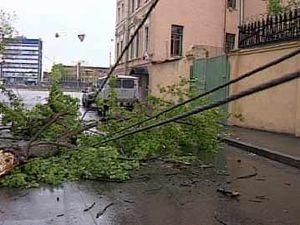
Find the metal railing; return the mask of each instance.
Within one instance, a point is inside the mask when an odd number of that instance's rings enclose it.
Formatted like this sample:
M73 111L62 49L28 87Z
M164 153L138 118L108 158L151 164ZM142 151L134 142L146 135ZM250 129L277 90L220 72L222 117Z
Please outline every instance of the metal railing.
M257 20L258 21L248 23L240 26L239 29L239 48L250 48L258 46L266 45L266 44L293 40L300 39L300 8L298 8L285 13L274 16L269 15L264 18Z

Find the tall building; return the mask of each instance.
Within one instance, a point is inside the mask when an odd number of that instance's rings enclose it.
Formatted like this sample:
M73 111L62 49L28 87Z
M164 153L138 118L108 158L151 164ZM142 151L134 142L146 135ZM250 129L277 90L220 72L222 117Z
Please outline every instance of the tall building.
M188 78L190 74L190 64L193 59L204 52L209 57L221 55L233 49L237 46L237 38L238 25L253 14L257 15L266 12L266 1L258 0L165 0L160 0L158 4L126 53L116 71L119 74L131 74L139 77L142 93L140 94L144 97L149 89L155 95L159 95L159 90L158 85L165 86L175 83L182 77ZM147 11L154 0L117 0L116 37L116 58L119 56L131 37Z
M0 75L5 82L9 84L36 84L40 81L42 73L42 39L28 39L24 37L16 37L18 38L4 39L4 51L3 51Z

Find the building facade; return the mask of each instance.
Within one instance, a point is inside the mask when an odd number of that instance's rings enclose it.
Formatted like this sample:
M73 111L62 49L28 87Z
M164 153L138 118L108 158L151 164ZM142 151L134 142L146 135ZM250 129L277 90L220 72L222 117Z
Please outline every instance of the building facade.
M82 63L77 63L77 64L73 66L69 65L65 65L63 66L65 74L61 81L66 83L69 82L78 82L78 81L82 83L95 83L99 77L107 76L109 69L108 67L104 67L86 66L80 64Z
M22 37L16 37L18 38L4 39L4 49L2 54L1 71L1 79L10 84L36 84L40 81L42 73L42 39L29 39Z
M221 55L237 47L237 41L238 25L242 23L246 20L253 14L258 15L266 13L266 2L261 0L187 0L183 2L182 0L161 0L158 4L145 24L124 56L116 71L119 74L129 74L139 76L141 85L142 95L144 97L149 89L155 95L159 95L159 90L158 85L163 86L174 84L182 77L189 77L190 73L189 69L192 60L200 54L210 57ZM116 59L119 56L150 6L154 0L117 0L116 37Z
M95 84L98 79L107 75L109 71L110 68L106 67L102 67L90 66L82 65L79 61L77 64L73 65L68 65L58 64L53 66L59 66L60 70L61 68L61 73L60 82L63 86L68 87L87 86L91 84ZM42 82L47 83L51 80L51 72L44 72L43 75Z

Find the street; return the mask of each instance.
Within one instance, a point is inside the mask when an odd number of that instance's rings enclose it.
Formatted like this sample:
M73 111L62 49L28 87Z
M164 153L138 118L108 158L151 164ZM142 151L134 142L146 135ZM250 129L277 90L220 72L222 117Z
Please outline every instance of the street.
M248 225L299 225L300 217L300 170L226 146L224 151L219 154L216 161L216 168L200 168L157 162L146 164L141 171L134 175L132 179L124 183L85 182L65 184L59 188L44 188L25 190L2 189L0 193L0 225L42 225L50 224L67 225L80 224L91 225L96 224L131 225L212 225L217 224ZM215 191L220 187L240 193L237 198L231 198ZM223 168L222 160L225 156L227 168Z
M202 0L192 1L170 0L145 0L85 1L27 0L1 0L0 15L0 225L300 225L300 14L300 0Z

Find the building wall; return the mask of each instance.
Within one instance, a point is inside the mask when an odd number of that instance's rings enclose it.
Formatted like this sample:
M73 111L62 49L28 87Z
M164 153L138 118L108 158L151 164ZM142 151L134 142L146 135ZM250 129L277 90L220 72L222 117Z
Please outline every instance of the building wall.
M102 67L84 66L79 63L79 64L72 66L68 66L64 65L64 71L65 73L63 78L62 79L63 82L76 82L80 81L81 82L88 83L92 82L92 83L96 82L99 77L107 76L109 69L110 68Z
M267 12L267 1L259 0L244 0L244 21L247 22L247 21L259 18L261 15L265 15Z
M291 134L300 136L300 79L288 83L260 93L245 98L230 104L230 112L234 115L242 115L244 120L241 121L233 116L229 119L231 124L244 127ZM233 79L244 73L252 70L286 54L300 48L300 41L247 50L241 50L231 54L229 58L231 69L231 79ZM231 94L234 94L251 87L278 77L291 72L300 71L300 55L292 58L242 81L232 86L231 90Z
M183 26L183 47L182 62L192 48L200 46L205 46L205 48L218 49L218 51L208 53L207 57L215 56L224 54L224 50L226 38L226 33L235 34L236 46L238 38L238 26L241 21L240 1L245 1L244 8L245 17L251 14L259 7L259 11L266 11L265 3L261 4L261 0L246 0L237 0L236 8L228 8L227 0L188 0L184 1L180 0L164 0L159 2L149 19L141 30L139 40L139 53L133 57L130 57L132 50L136 52L136 39L133 43L133 48L129 48L121 63L115 71L119 74L129 74L132 68L137 67L143 67L149 69L149 88L154 93L158 93L156 88L158 84L162 84L171 85L179 79L178 75L187 77L191 74L183 63L173 62L173 60L181 57L171 57L171 25L179 25ZM131 12L130 0L117 0L117 14L121 18L117 18L116 31L116 49L120 48L122 40L124 48L130 37L153 1L149 0L147 1L141 0L141 6L133 12ZM146 54L145 43L145 28L149 26L149 48ZM185 67L174 70L175 63ZM120 12L122 12L123 4L125 13L118 13L120 7ZM121 50L116 50L116 56L120 54Z
M183 2L182 0L163 0L165 1L160 1L152 17L151 38L151 47L153 55L152 60L155 61L161 61L170 58L170 50L171 24L184 26L183 43L183 55L194 45L205 45L218 47L222 47L224 42L224 23L225 1L213 0L208 1L204 0L191 0Z
M149 71L152 76L150 76L149 83L151 94L155 96L161 96L160 89L162 87L166 87L170 85L177 84L179 83L181 79L189 79L189 61L186 60L188 59L180 59L171 62L155 64L151 66Z

